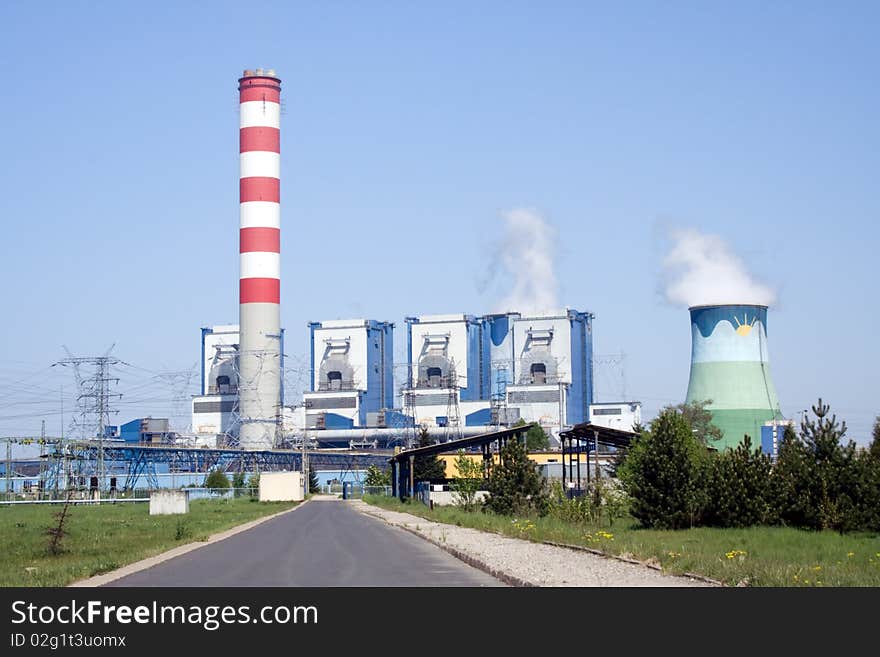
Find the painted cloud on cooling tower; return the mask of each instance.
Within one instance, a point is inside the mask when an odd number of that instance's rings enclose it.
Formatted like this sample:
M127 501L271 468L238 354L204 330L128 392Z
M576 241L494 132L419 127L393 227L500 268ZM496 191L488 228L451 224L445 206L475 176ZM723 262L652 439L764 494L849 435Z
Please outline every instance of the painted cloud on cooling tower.
M503 271L503 280L512 282L512 286L504 297L496 306L496 312L516 311L522 313L539 312L558 307L559 285L554 266L554 254L556 250L556 229L534 210L518 208L502 213L503 233L496 247L496 252L491 264L490 278L494 278L499 264Z
M665 280L665 297L670 304L691 306L733 304L750 304L768 306L775 302L775 293L771 288L756 281L747 270L744 264L720 237L701 233L693 229L679 229L671 232L673 247L663 261Z

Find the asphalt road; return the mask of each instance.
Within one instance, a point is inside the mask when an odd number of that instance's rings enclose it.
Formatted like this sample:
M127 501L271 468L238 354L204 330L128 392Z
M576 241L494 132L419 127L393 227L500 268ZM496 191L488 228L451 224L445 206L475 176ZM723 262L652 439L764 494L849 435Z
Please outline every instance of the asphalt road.
M251 529L112 582L106 586L174 587L179 586L275 587L438 586L502 586L495 578L460 561L439 548L403 530L387 525L383 521L361 514L342 501L313 500L294 511L263 523Z

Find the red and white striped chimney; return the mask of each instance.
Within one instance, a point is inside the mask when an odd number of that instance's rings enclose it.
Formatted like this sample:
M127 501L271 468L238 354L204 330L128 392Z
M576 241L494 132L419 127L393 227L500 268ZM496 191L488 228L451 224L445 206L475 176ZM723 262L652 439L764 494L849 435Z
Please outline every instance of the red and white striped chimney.
M281 406L280 257L280 81L273 70L246 70L239 80L240 102L240 317L239 384L240 446L245 449L268 449L273 447L280 420Z

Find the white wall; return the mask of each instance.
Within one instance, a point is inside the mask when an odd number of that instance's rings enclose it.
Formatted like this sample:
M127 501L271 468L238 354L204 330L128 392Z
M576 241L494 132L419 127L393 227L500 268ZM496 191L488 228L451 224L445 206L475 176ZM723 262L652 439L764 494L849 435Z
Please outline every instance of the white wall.
M468 387L467 371L468 367L468 352L467 323L464 315L435 315L419 317L419 323L410 324L412 339L411 343L412 381L417 383L418 375L418 363L422 352L425 335L440 335L449 334L449 340L446 357L454 363L458 377L458 385L463 388Z
M151 492L150 497L150 504L149 511L150 515L158 515L185 514L189 512L189 491L185 490L156 490Z
M556 359L557 365L557 375L560 381L566 383L572 383L571 332L570 322L565 311L551 313L521 317L514 320L514 357L515 361L514 382L518 384L522 374L521 370L522 366L520 361L527 352L523 350L527 345L528 333L530 329L540 331L553 330L553 337L550 343L550 355Z
M620 402L618 403L596 403L590 405L590 422L595 425L619 430L632 431L635 424L641 422L641 402Z
M202 394L208 394L208 387L214 384L211 375L211 370L215 361L216 349L217 346L228 346L239 344L239 329L238 325L218 325L211 328L213 332L204 336L204 357L203 370L205 374L204 386L202 390ZM230 375L230 383L237 386L237 376Z
M314 358L315 368L312 389L317 390L319 381L320 366L327 352L326 340L349 340L349 348L346 354L348 363L352 368L353 383L356 389L367 390L368 345L367 338L366 320L337 320L321 322L321 327L314 330Z
M303 477L301 472L261 472L259 483L259 502L276 501L299 501L304 500Z
M231 412L204 412L196 413L194 409L197 403L214 402L227 402L237 400L237 395L205 395L193 398L191 407L192 431L197 434L206 435L224 433L228 431L234 435L238 433L237 417Z

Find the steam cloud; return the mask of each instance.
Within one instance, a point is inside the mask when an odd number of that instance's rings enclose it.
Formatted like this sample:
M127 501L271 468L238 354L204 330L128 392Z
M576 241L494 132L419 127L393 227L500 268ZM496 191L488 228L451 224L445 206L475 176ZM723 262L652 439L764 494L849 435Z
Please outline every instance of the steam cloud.
M504 224L503 234L490 265L489 279L496 277L499 269L503 270L504 281L512 281L512 287L503 299L496 305L495 312L515 311L522 313L539 312L558 308L559 284L555 271L553 258L556 251L556 231L542 216L533 210L517 208L501 214Z
M692 306L701 305L741 304L770 305L775 301L775 294L772 289L756 281L747 270L744 264L720 237L701 233L693 228L671 231L673 246L663 262L666 280L665 295L671 304Z

